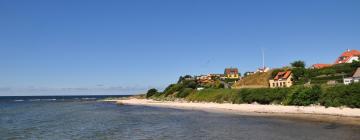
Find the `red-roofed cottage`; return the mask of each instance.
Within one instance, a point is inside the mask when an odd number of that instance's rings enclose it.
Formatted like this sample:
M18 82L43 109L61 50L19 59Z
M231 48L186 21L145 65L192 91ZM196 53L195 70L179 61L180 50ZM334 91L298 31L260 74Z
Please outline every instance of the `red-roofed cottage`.
M348 49L346 51L339 56L336 60L334 64L350 63L352 63L354 61L359 61L360 59L360 51L356 50L352 50ZM312 68L316 69L320 69L332 66L333 64L314 64L313 66L312 64Z
M224 72L225 77L228 79L239 79L239 72L237 68L226 68Z
M291 71L286 71L282 72L278 72L277 74L273 79L269 80L270 86L271 88L288 87L292 86L293 84L293 75Z
M328 67L331 67L333 65L331 64L315 64L311 66L313 67L312 68L316 69L320 69Z
M335 64L350 63L352 63L354 61L359 61L360 53L360 51L356 50L349 50L349 48L346 52L342 53L340 57L338 57L338 58L335 62Z

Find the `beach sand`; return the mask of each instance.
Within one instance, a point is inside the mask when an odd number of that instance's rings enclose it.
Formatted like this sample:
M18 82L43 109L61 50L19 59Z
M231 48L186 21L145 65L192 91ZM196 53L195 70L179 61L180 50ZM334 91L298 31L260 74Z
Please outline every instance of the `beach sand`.
M281 118L286 119L300 119L321 122L329 122L345 124L360 125L360 109L348 108L337 108L331 107L327 108L322 106L294 106L272 105L246 104L233 104L225 103L221 104L217 103L201 103L178 101L159 101L144 99L131 98L129 99L108 100L107 101L125 105L135 105L168 108L205 111L219 113L224 113L245 115L254 116L264 116Z

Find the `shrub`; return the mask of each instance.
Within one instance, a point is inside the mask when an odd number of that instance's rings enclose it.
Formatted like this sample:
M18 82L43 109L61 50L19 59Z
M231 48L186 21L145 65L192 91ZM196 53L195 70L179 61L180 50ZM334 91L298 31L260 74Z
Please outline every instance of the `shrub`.
M167 96L176 92L183 88L183 85L181 84L172 84L170 85L165 89L163 93L164 93L164 96Z
M310 87L306 87L300 86L302 87L297 87L291 92L290 96L290 100L289 104L292 105L296 105L305 106L317 103L320 97L321 93L321 87L319 86Z
M306 65L304 61L298 60L299 61L295 61L291 63L291 66L297 68L305 68L305 64Z
M193 91L194 93L194 89L190 88L187 88L183 89L175 96L179 98L184 98L191 94Z
M146 98L148 98L156 94L157 92L158 94L158 90L153 88L149 90L148 91L146 94Z
M329 107L329 106L336 107L342 106L346 106L354 108L360 108L360 83L355 83L357 84L345 85L340 85L333 87L331 87L324 89L325 91L321 96L320 102L322 106L323 105Z

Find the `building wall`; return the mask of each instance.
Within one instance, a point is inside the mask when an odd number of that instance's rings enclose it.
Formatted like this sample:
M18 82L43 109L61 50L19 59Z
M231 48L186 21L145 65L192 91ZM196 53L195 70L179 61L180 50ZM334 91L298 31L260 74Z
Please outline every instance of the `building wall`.
M357 56L353 56L355 57L351 57L346 63L352 63L354 61L359 61L359 57Z
M345 85L348 85L352 83L356 83L360 82L360 78L356 78L351 77L347 78L344 78L343 80Z
M239 74L228 74L227 73L226 78L233 79L238 79L239 78Z

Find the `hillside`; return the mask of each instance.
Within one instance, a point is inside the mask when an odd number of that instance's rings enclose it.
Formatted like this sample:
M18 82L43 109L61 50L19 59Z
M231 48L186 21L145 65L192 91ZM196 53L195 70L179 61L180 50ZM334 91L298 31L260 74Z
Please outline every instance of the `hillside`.
M268 87L269 85L269 80L271 77L272 71L268 71L270 72L262 73L258 73L251 75L245 77L240 80L233 85L233 88L239 89L240 88L259 88Z

